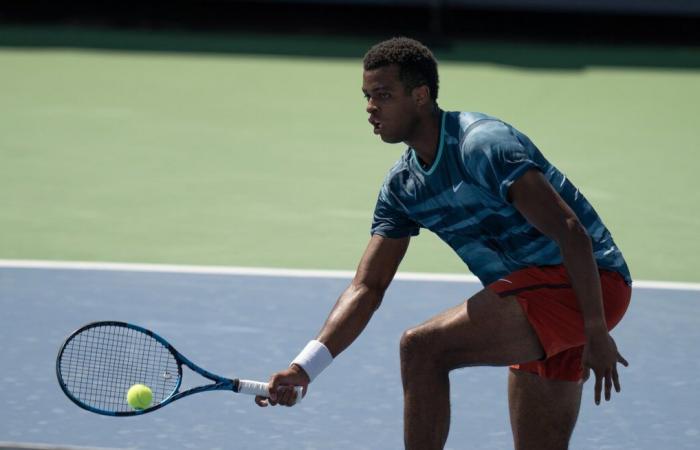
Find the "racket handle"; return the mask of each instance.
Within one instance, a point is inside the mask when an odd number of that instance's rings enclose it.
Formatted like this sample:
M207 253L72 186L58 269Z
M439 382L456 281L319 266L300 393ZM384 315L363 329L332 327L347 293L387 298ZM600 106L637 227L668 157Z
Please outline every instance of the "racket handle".
M268 383L259 382L257 381L240 379L238 386L238 392L241 393L251 395L257 395L265 397L269 397ZM302 387L297 385L294 389L297 395L296 399L294 404L300 404L302 397Z

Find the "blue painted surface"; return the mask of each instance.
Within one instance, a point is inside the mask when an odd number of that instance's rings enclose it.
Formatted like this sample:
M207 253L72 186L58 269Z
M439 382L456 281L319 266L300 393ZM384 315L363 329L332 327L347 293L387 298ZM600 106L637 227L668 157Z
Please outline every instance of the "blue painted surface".
M68 334L90 320L124 320L156 330L196 364L221 375L266 380L270 373L286 366L307 341L315 335L347 280L22 269L0 269L0 368L0 440L146 449L192 448L197 449L402 449L402 401L397 344L402 331L477 292L477 284L395 281L367 330L312 386L303 404L293 408L257 408L250 397L224 392L205 393L186 398L149 415L127 418L104 417L79 409L64 396L55 380L54 366L57 349ZM592 383L586 385L584 402L571 449L687 449L700 447L700 349L700 293L636 289L629 313L613 334L631 366L621 372L623 393L597 408L592 402ZM447 448L502 449L512 447L507 413L505 368L470 368L452 373L452 426ZM185 370L185 388L205 380Z

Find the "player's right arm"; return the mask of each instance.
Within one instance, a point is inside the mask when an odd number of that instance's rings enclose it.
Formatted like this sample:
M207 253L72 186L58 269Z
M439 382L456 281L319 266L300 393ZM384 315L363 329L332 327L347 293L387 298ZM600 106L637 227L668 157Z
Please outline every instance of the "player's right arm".
M409 245L410 237L394 239L375 234L370 240L357 269L354 279L337 300L316 339L326 346L334 358L350 345L361 333L381 303L385 292L390 284ZM308 376L298 364L292 364L289 368L273 374L270 380L271 399L256 397L256 403L260 406L271 404L291 405L293 390L280 390L277 396L279 387L288 385L303 386L305 393L310 381Z

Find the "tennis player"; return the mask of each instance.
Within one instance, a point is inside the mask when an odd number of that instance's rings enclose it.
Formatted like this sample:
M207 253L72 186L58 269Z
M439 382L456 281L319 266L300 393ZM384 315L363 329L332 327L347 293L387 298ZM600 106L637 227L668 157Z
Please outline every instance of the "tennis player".
M370 125L385 143L405 143L408 147L389 172L379 192L371 229L371 238L351 283L338 299L316 339L312 340L286 369L271 375L271 399L255 398L260 407L270 404L291 405L295 394L282 386L295 385L307 387L325 367L358 337L379 305L412 239L424 227L445 240L483 284L485 288L467 300L406 331L399 342L404 395L404 436L406 449L424 450L444 448L450 424L449 371L459 368L483 365L510 366L508 390L511 424L516 449L566 449L578 416L583 384L592 370L595 378L594 401L610 400L612 388L620 392L617 364L627 365L609 332L621 319L631 299L631 277L622 254L595 210L573 183L548 161L528 137L502 120L480 113L442 111L438 105L437 62L428 48L411 38L394 38L375 45L365 54L362 90L366 98Z

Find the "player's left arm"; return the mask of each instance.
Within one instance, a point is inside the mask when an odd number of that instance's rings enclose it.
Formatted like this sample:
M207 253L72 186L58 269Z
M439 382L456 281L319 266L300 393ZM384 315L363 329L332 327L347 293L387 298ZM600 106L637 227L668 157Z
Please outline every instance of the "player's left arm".
M617 392L621 391L616 363L627 366L627 362L618 352L615 342L609 334L604 313L601 288L597 265L594 258L590 236L575 214L538 169L530 169L510 186L508 193L508 198L519 212L534 226L541 232L555 241L559 246L564 264L569 274L571 282L583 315L586 339L583 356L584 378L588 377L589 370L593 370L596 378L594 390L595 402L599 404L603 382L605 383L605 399L609 400L613 383Z

